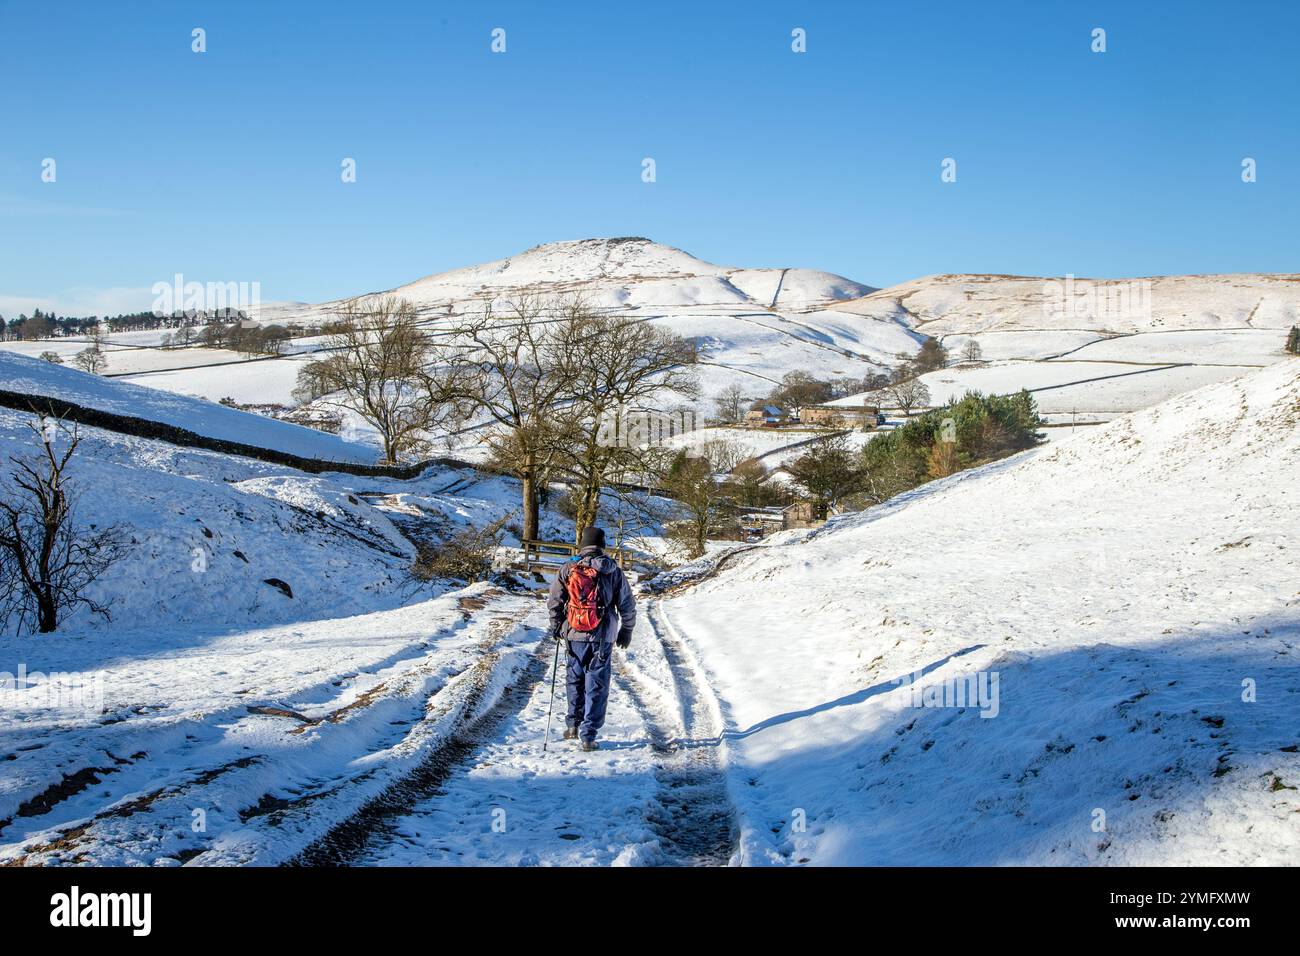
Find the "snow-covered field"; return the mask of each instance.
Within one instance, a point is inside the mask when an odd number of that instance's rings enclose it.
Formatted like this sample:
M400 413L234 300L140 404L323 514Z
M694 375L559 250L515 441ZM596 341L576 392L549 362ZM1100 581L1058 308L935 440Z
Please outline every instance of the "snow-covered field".
M1117 414L1147 407L1207 384L1235 377L1249 371L1249 367L1225 365L1136 365L1124 363L1056 360L1041 362L1008 361L946 368L922 376L934 405L960 399L967 391L1002 394L1028 388L1043 413L1067 413L1073 410ZM852 396L841 401L845 404L861 404L866 396Z
M292 395L302 363L310 356L263 359L235 364L177 370L153 371L128 377L125 381L163 391L217 402L228 397L242 404L273 404L293 405L297 403Z
M202 348L164 349L147 345L118 345L116 339L130 333L122 333L117 336L109 336L103 350L107 362L105 369L107 375L114 376L215 364L231 364L245 362L244 357L238 353L226 350ZM52 352L60 356L64 363L71 364L76 354L89 347L85 339L57 338L37 341L15 341L0 343L0 349L35 358L46 352Z
M836 311L903 321L927 335L940 337L995 332L1049 331L1059 335L1092 329L1110 334L1167 330L1271 329L1284 331L1300 320L1300 274L1231 274L1215 275L1160 276L1130 279L1078 277L1068 287L1064 278L987 275L934 275L904 282L852 301L835 303Z
M1271 364L1286 358L1283 346L1286 337L1276 329L1250 329L1153 332L1109 337L1084 346L1068 353L1066 359L1081 361L1135 362L1145 364L1168 363L1188 363L1201 365L1260 366Z
M1073 412L1103 414L1107 418L1136 409L1146 408L1207 384L1231 379L1253 371L1248 367L1190 365L1128 370L1139 373L1092 381L1084 381L1049 389L1034 391L1034 397L1041 411L1048 415L1063 415Z
M1283 348L1288 328L1300 321L1300 277L1293 275L1244 274L1123 279L1057 279L986 275L938 275L910 281L831 307L837 312L903 323L915 332L938 338L956 360L971 339L980 345L983 364L950 367L923 377L935 405L972 389L1001 393L1049 387L1055 389L1035 396L1048 415L1080 411L1104 417L1145 408L1188 391L1286 358ZM1110 378L1125 372L1151 372L1125 379Z
M0 350L0 388L23 394L50 396L98 410L145 419L179 427L212 438L241 443L329 461L371 463L378 458L374 448L319 431L225 407L215 402L107 378Z

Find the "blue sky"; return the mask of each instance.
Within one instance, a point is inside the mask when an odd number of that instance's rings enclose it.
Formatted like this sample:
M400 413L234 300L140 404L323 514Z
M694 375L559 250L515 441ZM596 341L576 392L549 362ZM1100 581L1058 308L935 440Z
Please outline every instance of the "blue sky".
M934 272L1107 275L1300 270L1300 71L1295 70L1300 4L1288 2L1009 3L529 2L84 2L0 0L0 315L41 300L66 313L149 305L148 287L181 271L189 281L260 281L263 299L319 300L390 287L436 271L507 256L541 242L606 235L644 235L724 265L818 267L879 286ZM342 158L356 158L357 183L340 182ZM791 29L807 30L807 53L791 52ZM207 30L207 53L191 52L192 28ZM1258 182L1241 182L1242 158L1256 159ZM943 158L957 160L957 182L940 182ZM657 182L641 182L642 158L655 158ZM489 50L494 27L506 29L506 53ZM1090 51L1094 27L1106 29L1107 52ZM44 158L56 159L57 182L40 181Z

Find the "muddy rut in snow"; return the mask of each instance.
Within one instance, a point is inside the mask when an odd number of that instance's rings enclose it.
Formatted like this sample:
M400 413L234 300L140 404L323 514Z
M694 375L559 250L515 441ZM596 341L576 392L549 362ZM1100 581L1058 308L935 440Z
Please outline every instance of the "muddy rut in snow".
M552 642L543 640L520 671L490 707L478 714L479 703L491 683L495 654L476 664L462 712L471 716L424 758L415 770L373 798L286 864L293 866L340 866L354 863L371 843L391 838L395 821L438 792L453 774L471 765L475 754L497 734L503 724L526 705L538 683L548 677Z
M646 818L672 865L703 866L726 866L734 855L739 833L719 754L722 727L717 711L685 646L657 602L647 600L642 609L650 631L662 649L671 673L673 690L680 707L680 716L651 703L652 697L638 687L638 680L627 667L619 667L618 679L645 722L654 751L659 757L656 773L658 808Z
M667 865L720 866L729 864L738 840L738 825L718 753L721 725L717 709L702 682L689 652L655 600L643 599L642 610L652 638L660 645L671 676L671 690L679 711L658 701L640 683L642 679L616 657L616 680L643 720L655 757L656 805L647 816L647 823L658 838ZM504 725L527 707L540 682L548 681L554 645L545 639L491 707L465 724L429 754L416 770L377 796L290 861L290 865L325 866L357 863L369 849L394 838L397 821L429 799L437 797L453 776L472 769L482 749L497 739ZM484 661L464 711L473 715L490 679L491 662Z

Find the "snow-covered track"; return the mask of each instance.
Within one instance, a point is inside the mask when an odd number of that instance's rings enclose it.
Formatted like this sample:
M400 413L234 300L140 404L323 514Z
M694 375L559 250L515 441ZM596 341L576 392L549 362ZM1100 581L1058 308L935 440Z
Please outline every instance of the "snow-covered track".
M498 658L490 652L461 680L459 698L451 703L457 716L450 728L413 771L393 782L292 859L286 865L311 866L337 866L351 864L373 843L390 834L392 822L438 792L454 773L470 765L473 755L498 732L503 722L526 705L539 682L545 678L553 644L540 640L522 668L494 695Z
M0 861L9 866L72 863L119 865L166 861L194 865L268 865L292 859L412 777L468 731L486 723L496 706L529 671L537 637L524 621L538 609L535 601L481 588L422 609L443 624L415 654L384 662L371 673L344 674L297 692L284 707L273 696L175 721L161 736L156 721L124 738L119 732L114 748L132 756L95 765L95 777L77 773L50 789L12 820L14 842L0 846ZM136 753L120 744L152 733L155 747ZM339 621L365 640L365 617ZM30 822L49 815L51 826L34 830ZM231 747L234 739L247 739L257 746Z
M667 595L695 586L714 577L722 570L730 565L733 560L744 554L768 546L764 544L737 545L724 551L712 553L686 566L660 575L640 586L643 592L658 595Z
M644 680L632 666L620 667L620 678L645 722L659 760L656 772L658 810L652 810L646 819L660 841L663 852L672 865L721 866L731 863L736 849L739 830L728 790L721 754L723 725L718 705L704 681L696 661L667 618L660 604L652 601L643 605L644 618L666 661L678 710L675 714L644 689Z

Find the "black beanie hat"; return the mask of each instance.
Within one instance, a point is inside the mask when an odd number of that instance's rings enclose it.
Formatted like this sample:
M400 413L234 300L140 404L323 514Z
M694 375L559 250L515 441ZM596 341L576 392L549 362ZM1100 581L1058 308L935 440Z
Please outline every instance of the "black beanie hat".
M592 546L604 548L605 544L605 534L602 528L594 526L589 526L583 530L580 541L581 547L587 547Z

